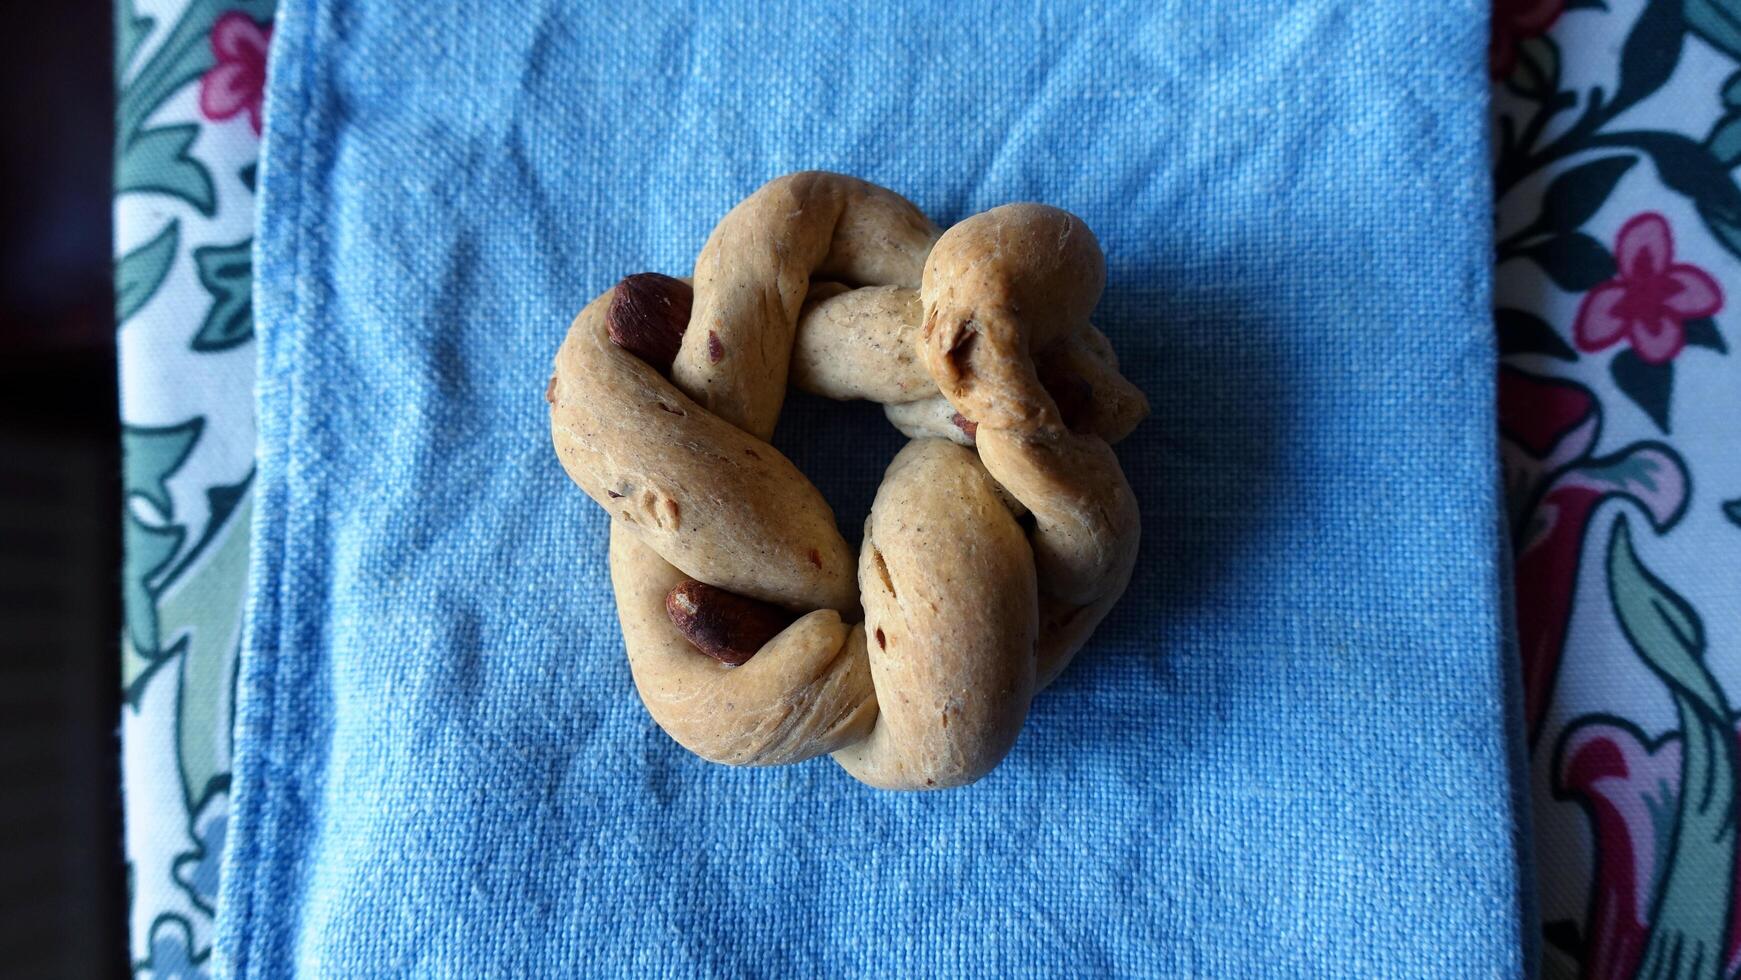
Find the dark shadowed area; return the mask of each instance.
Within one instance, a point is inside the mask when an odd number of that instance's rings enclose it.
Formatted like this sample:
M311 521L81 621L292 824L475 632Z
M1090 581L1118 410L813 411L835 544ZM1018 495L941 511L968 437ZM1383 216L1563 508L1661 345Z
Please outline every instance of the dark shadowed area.
M122 859L117 737L119 584L119 455L110 264L110 170L112 126L111 9L103 0L65 0L59 3L14 5L0 43L0 233L0 622L0 881L0 973L35 977L124 976L127 968L123 930L126 877Z

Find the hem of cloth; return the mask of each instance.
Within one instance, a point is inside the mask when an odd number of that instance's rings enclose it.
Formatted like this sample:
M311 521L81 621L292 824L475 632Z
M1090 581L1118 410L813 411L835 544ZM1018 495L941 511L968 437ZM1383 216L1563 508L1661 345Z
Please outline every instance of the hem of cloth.
M283 674L293 666L282 656L288 577L284 573L294 512L290 447L294 446L296 326L307 321L304 267L308 253L307 188L315 168L308 166L307 130L319 128L319 102L308 97L316 86L320 60L310 56L321 19L316 0L282 0L276 15L269 64L298 66L295 72L269 72L265 131L260 154L260 194L256 203L254 310L259 347L255 396L258 499L251 526L253 541L237 687L230 840L223 858L213 962L221 976L265 976L289 953L279 936L265 932L259 910L274 899L289 896L281 881L300 851L284 821L283 795L293 787L289 773L298 755L280 744L285 692L294 689ZM288 220L266 220L269 211L285 211Z

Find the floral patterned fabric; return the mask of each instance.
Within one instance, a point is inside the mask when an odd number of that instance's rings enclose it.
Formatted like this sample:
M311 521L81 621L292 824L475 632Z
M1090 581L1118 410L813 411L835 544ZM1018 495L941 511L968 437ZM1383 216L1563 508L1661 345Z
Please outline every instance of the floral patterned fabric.
M1498 387L1516 563L1517 613L1540 873L1544 976L1741 976L1741 864L1737 859L1736 798L1741 766L1741 394L1733 305L1741 266L1741 0L1498 0L1493 23L1498 329L1504 361ZM232 686L245 590L253 465L252 203L273 0L122 0L117 15L116 272L126 483L123 741L133 958L139 976L204 976L208 962L227 811Z
M1741 696L1741 367L1731 354L1741 259L1741 1L1720 0L1500 0L1493 26L1498 331L1503 357L1499 394L1516 566L1516 592L1543 922L1544 977L1734 977L1741 973L1741 905L1737 904L1736 798L1741 773L1734 708Z
M254 462L252 264L254 182L272 0L125 0L117 5L118 98L115 219L116 287L125 485L123 584L127 618L121 643L125 702L121 717L132 960L140 977L192 977L206 974L227 820L233 686L246 582Z

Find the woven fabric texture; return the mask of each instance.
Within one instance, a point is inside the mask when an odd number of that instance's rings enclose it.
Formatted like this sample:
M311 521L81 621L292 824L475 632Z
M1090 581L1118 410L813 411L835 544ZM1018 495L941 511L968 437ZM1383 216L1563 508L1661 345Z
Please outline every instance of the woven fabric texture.
M268 89L255 300L260 352L257 505L217 957L235 975L826 974L1517 975L1531 956L1514 774L1517 719L1495 431L1484 3L1144 3L1069 11L974 3L835 9L731 2L653 14L607 5L289 1L280 8ZM575 311L626 272L685 273L717 217L770 176L810 167L850 172L904 193L942 225L1008 200L1042 200L1082 215L1106 249L1109 286L1096 317L1156 412L1119 451L1144 511L1143 552L1128 594L1069 672L1038 700L1018 746L994 775L968 789L924 796L870 792L824 761L776 770L729 770L692 759L654 727L631 690L605 569L605 516L565 479L550 448L543 394L552 355ZM874 408L792 397L776 442L819 484L853 540L898 437Z

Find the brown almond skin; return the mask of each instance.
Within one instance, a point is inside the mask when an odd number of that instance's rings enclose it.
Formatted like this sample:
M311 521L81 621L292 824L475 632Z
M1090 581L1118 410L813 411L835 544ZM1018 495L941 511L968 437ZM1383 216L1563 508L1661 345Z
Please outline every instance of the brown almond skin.
M701 652L727 665L739 666L747 662L770 640L794 621L793 614L772 604L749 598L691 579L676 585L666 596L666 611L675 627Z
M628 276L621 281L614 292L607 314L607 329L610 340L619 347L635 355L668 377L690 320L693 302L693 288L681 280L661 274L648 272Z

